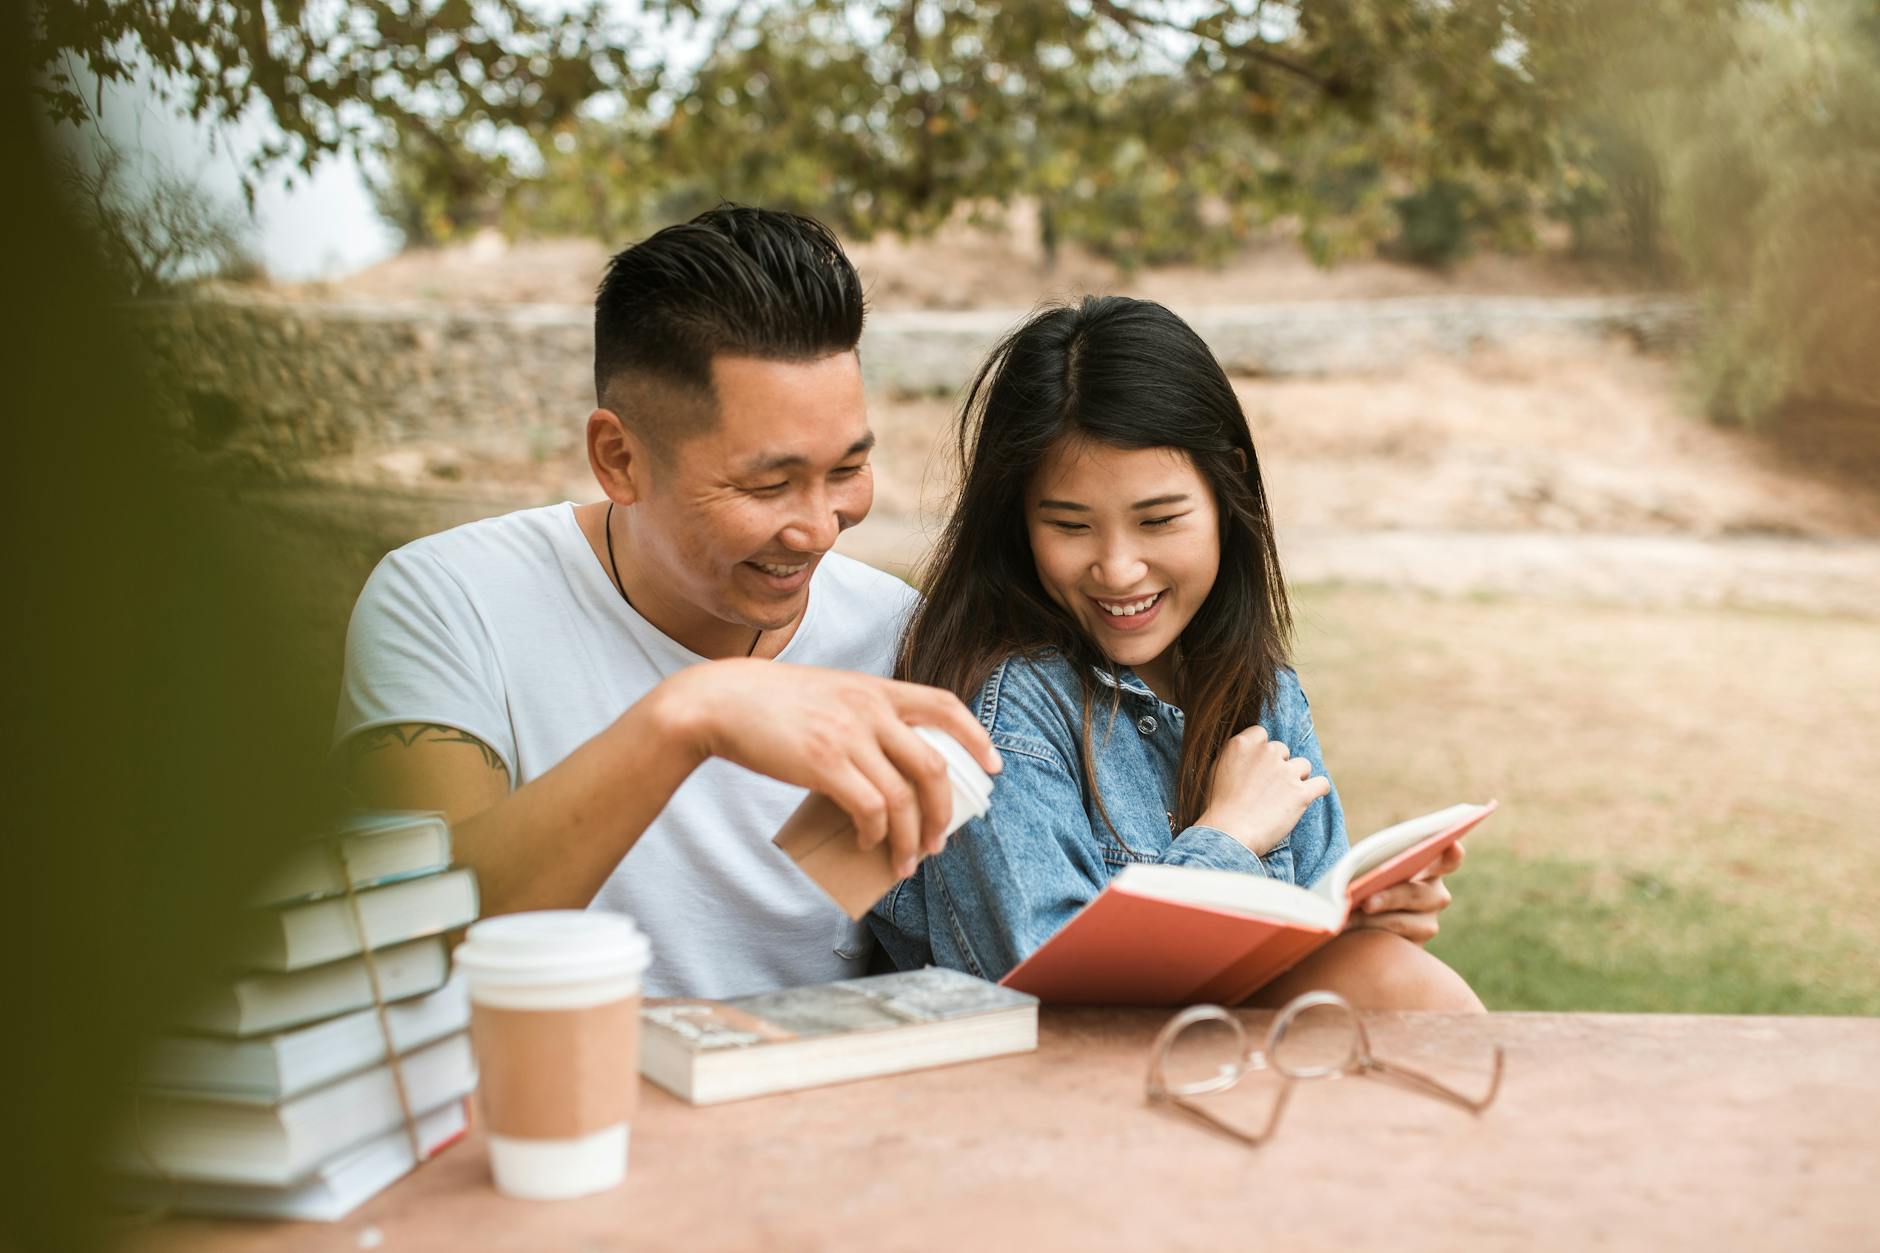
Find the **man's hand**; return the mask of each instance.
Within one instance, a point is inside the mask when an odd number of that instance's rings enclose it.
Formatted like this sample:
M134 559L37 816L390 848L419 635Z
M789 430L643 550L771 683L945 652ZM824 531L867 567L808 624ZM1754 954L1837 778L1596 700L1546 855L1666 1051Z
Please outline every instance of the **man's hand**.
M1436 862L1406 882L1376 893L1359 903L1359 910L1347 924L1346 930L1375 929L1390 931L1418 944L1426 944L1437 935L1439 928L1438 914L1451 902L1451 894L1442 878L1460 867L1464 857L1463 843L1459 841L1447 849Z
M898 875L911 875L921 856L940 852L951 813L951 793L942 756L909 729L911 725L931 726L955 737L990 774L1001 770L999 757L983 727L954 694L928 687L849 672L735 659L689 668L663 683L654 693L660 722L687 743L699 757L718 756L762 774L827 795L855 821L860 847L872 848L887 839Z

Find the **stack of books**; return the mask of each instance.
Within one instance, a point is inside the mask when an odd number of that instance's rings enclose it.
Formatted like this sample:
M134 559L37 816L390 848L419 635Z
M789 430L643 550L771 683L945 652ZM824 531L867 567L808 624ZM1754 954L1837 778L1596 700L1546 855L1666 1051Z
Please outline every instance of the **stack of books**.
M259 890L244 921L236 973L221 980L145 1053L126 1127L107 1153L124 1202L193 1212L334 1221L414 1167L414 1136L425 1158L460 1137L466 1129L466 1099L477 1079L468 1037L469 1005L463 983L451 976L444 932L475 920L479 904L472 871L451 866L449 830L439 814L385 813L361 816L297 851ZM373 973L385 1011L374 1002Z

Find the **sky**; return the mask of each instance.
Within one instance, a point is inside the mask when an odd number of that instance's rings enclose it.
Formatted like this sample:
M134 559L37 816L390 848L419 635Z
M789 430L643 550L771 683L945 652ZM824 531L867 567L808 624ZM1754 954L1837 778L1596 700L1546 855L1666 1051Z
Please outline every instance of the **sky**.
M364 170L355 156L342 154L326 157L310 175L276 166L258 183L252 244L254 253L273 277L286 282L338 277L363 269L399 250L401 239L376 213ZM108 86L102 97L101 127L131 153L147 153L174 172L199 181L210 193L237 207L241 204L241 160L275 130L264 108L253 108L240 126L227 133L176 115L147 82ZM697 60L708 46L706 34L727 0L703 0L700 20L671 23L652 35L640 27L635 60ZM621 19L635 19L640 11L639 0L603 0ZM568 6L569 0L524 0L525 5L546 17ZM95 80L73 67L88 93L96 91Z
M355 157L341 155L325 158L310 175L277 166L258 182L251 247L275 279L293 281L338 277L361 269L399 250L399 236L376 214L363 170ZM102 129L130 153L144 155L200 185L214 198L238 209L242 202L239 169L272 126L253 110L240 126L224 132L178 116L145 84L108 87L100 100Z

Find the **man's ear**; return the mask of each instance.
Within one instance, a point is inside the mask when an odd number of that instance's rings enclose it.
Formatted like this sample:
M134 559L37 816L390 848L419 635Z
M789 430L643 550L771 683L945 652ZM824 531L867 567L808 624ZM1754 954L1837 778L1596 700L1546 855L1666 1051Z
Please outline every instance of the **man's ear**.
M644 494L650 462L649 451L644 442L615 412L605 408L595 408L587 419L586 444L591 470L607 498L622 507L632 505Z

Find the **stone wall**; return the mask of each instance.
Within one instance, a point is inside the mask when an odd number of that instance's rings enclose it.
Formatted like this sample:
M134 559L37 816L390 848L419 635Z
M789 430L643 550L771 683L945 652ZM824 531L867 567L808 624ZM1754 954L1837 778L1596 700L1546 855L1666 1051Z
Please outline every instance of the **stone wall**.
M592 396L592 317L586 309L562 306L452 307L229 300L159 303L137 309L160 389L159 405L197 447L248 455L264 465L340 455L421 440L451 442L468 452L501 457L554 457L577 449ZM1262 375L1359 374L1395 369L1420 354L1460 354L1540 336L1621 337L1652 350L1674 345L1691 336L1697 317L1687 301L1650 297L1526 299L1462 298L1335 301L1195 309L1190 318L1231 372ZM1019 309L960 312L889 312L871 316L862 349L867 386L876 394L954 394L988 348L1025 316Z

